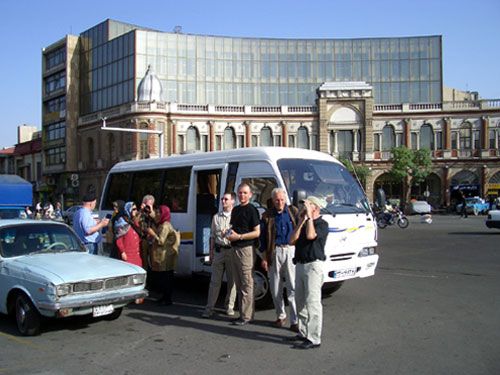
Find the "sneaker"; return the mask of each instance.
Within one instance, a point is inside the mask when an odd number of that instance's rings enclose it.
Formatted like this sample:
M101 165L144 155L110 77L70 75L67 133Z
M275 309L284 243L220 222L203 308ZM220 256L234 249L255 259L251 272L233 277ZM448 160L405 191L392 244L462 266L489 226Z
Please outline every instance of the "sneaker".
M299 328L298 324L291 324L290 327L290 331L294 332L299 333Z
M307 339L299 334L298 335L290 337L285 337L283 340L287 342L302 342L307 341Z
M201 317L206 319L211 318L213 314L213 311L211 310L206 310L202 313Z
M320 347L320 344L313 344L311 341L307 340L300 343L296 344L292 347L295 349L315 349Z
M234 309L230 308L229 307L226 311L226 315L229 316L234 316L235 314L235 313Z
M249 320L239 319L234 321L233 320L232 324L238 326L243 326L248 325L250 321Z

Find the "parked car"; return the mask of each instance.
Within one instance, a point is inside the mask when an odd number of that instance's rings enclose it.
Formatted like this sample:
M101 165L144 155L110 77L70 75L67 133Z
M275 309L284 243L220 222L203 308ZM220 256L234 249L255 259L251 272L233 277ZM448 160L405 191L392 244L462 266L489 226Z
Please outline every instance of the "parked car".
M68 225L72 225L73 221L74 214L83 206L80 205L76 205L68 208L62 213L63 219Z
M410 209L410 214L427 214L431 213L432 208L430 204L425 201L412 201L411 203L410 201L410 206L409 211Z
M475 215L482 214L482 213L486 214L488 212L489 208L489 203L483 202L485 201L478 197L468 197L470 198L465 198L466 200L466 207L467 213L472 213ZM462 203L458 203L456 207L457 212L461 212L462 208Z
M88 254L82 243L71 228L62 222L31 220L1 220L0 225L0 313L14 315L19 332L23 335L37 335L40 330L42 316L56 318L81 315L89 315L109 320L118 319L124 306L136 299L144 298L147 294L145 287L146 273L142 268L119 260Z
M486 226L489 228L493 228L500 229L500 210L490 210L488 213L488 215L486 221Z

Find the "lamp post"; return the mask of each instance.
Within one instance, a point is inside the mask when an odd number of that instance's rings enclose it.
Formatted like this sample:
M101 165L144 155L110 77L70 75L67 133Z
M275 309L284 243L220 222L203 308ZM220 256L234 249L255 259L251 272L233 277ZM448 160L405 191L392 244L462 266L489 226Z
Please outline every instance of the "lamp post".
M124 128L110 127L106 126L106 123L107 117L103 117L101 118L102 122L101 130L114 131L126 132L139 133L154 134L159 135L160 143L160 157L163 158L164 156L164 134L163 130L158 130L136 129L128 129Z

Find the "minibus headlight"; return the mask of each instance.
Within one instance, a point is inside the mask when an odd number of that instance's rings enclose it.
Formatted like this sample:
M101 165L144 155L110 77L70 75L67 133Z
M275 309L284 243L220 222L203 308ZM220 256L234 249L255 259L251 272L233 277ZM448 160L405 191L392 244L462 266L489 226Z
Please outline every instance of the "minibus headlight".
M376 254L376 247L364 247L366 248L362 248L358 255L358 257L363 257L370 256Z

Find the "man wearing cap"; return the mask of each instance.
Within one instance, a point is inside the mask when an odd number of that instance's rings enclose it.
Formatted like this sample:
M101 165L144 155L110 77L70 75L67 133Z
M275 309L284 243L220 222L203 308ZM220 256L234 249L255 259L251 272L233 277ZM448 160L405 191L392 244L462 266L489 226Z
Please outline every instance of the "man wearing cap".
M98 255L98 247L102 239L100 232L100 230L108 225L109 219L105 218L97 220L92 217L92 212L96 206L96 197L94 193L86 193L82 200L82 207L75 214L73 221L73 228L88 250L89 254Z
M321 218L320 209L325 206L320 199L310 195L304 202L304 206L299 216L299 224L293 232L290 239L290 244L295 246L296 281L295 296L297 306L299 322L299 334L291 339L298 342L293 347L297 349L308 349L319 348L321 341L322 319L321 290L323 282L323 262L326 258L324 250L328 233L328 223Z

